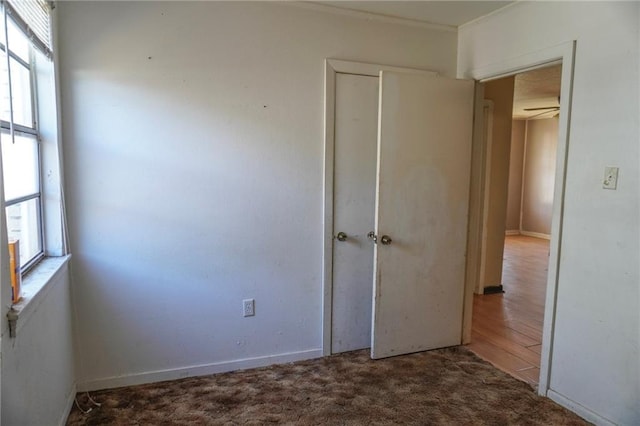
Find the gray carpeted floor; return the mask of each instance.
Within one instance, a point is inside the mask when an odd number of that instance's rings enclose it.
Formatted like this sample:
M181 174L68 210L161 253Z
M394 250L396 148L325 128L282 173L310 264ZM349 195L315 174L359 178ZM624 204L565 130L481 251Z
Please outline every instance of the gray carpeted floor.
M382 425L395 424L418 425L583 425L588 423L548 399L539 397L528 385L513 378L480 359L465 348L457 347L373 361L367 351L358 351L315 360L201 377L95 392L90 396L102 405L83 415L75 406L68 419L68 425L203 425L234 424L251 425L274 424L307 425ZM84 393L77 397L81 408L92 406Z

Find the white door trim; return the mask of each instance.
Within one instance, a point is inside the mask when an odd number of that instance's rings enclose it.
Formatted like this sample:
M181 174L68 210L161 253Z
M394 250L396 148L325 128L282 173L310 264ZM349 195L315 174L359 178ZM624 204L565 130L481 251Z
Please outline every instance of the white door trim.
M488 115L487 124L487 128L483 130L485 135L484 142L482 163L485 167L480 186L480 190L482 195L481 222L480 243L481 249L479 263L478 274L476 278L477 282L475 286L477 294L483 294L484 290L484 284L483 280L485 276L486 268L487 234L489 214L488 215L491 191L486 188L491 188L491 176L493 133L493 121L494 103L490 100L484 100L483 113L486 109Z
M387 71L421 73L437 76L436 72L384 65L355 62L333 59L325 59L325 78L324 155L324 169L323 240L323 266L322 279L323 283L322 316L322 352L323 356L331 355L332 304L333 282L333 234L334 168L335 130L335 101L336 73L343 73L378 77L381 71Z
M509 76L558 63L562 63L561 89L559 131L558 137L556 167L549 260L545 308L540 374L538 393L543 396L547 396L550 384L550 375L552 367L552 354L556 313L557 288L558 282L562 235L567 158L569 144L574 65L576 41L571 41L555 46L484 67L471 70L463 76L481 81L487 81ZM471 315L469 311L464 316L464 322L463 329L471 329ZM473 288L468 287L474 283L468 282L465 297L473 299ZM472 303L466 300L465 306L472 310Z

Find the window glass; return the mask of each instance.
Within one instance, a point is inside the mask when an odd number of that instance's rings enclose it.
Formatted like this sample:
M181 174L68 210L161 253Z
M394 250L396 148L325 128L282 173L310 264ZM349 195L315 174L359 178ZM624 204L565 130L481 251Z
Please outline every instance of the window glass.
M38 197L23 202L12 205L6 208L8 239L10 241L19 241L20 260L21 268L25 265L40 253L42 252L40 229L40 199Z
M4 45L5 44L4 21L3 9L1 5L0 6L0 44Z
M0 50L0 119L4 121L10 121L10 117L9 88L7 66L6 57L4 51Z
M3 185L5 196L4 203L7 219L6 223L9 241L19 241L21 270L30 267L44 251L42 225L40 183L40 153L34 112L35 98L32 88L32 41L9 19L7 29L8 41L5 40L4 21L0 18L0 86L0 117L2 121L0 132L0 151L2 155ZM13 124L15 130L13 135L9 132Z
M30 70L11 57L10 61L11 71L11 81L13 104L13 117L14 123L30 127L34 126L32 118L32 101L30 75Z
M10 18L8 21L8 38L9 50L18 56L24 61L29 63L29 47L30 43L27 37L16 26Z
M39 192L38 153L38 147L36 138L34 136L15 133L15 143L12 143L10 135L8 131L3 130L0 136L2 149L2 158L4 177L5 200L7 201L34 194Z

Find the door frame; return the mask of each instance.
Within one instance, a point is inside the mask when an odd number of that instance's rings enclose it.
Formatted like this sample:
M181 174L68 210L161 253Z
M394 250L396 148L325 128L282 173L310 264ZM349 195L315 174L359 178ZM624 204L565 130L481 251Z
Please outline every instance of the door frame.
M490 191L486 189L491 187L492 148L493 142L493 123L494 101L484 99L483 112L487 109L487 121L486 126L483 130L482 156L481 162L484 166L484 172L481 179L479 187L479 192L482 196L482 214L480 218L481 224L480 223L479 244L480 248L479 257L479 264L476 278L476 292L481 295L484 290L483 279L485 276L487 259L486 258L487 243L488 213L490 198ZM484 122L484 114L483 116L483 124Z
M464 77L486 82L557 64L562 64L560 105L561 111L559 123L552 218L549 262L547 280L539 383L538 394L546 397L549 390L556 315L556 305L560 263L566 178L570 132L571 110L576 42L571 41L539 51L510 59L484 67L470 70ZM463 321L463 343L468 343L471 338L471 328L473 304L473 295L476 282L470 279L466 282ZM477 262L478 255L472 258L468 257L467 269L477 267L469 262ZM476 223L470 223L469 235L478 231ZM477 202L469 208L481 213L481 207ZM474 144L481 143L477 130L474 136ZM480 164L480 174L485 172L486 164ZM474 149L474 154L478 151Z
M334 194L334 160L335 138L335 108L336 74L341 73L378 77L381 71L409 72L437 76L437 72L377 64L348 61L336 59L325 59L324 136L324 158L323 173L324 177L323 194L323 259L322 280L323 284L322 301L322 353L324 357L331 354L333 276L333 246L334 240L333 236Z

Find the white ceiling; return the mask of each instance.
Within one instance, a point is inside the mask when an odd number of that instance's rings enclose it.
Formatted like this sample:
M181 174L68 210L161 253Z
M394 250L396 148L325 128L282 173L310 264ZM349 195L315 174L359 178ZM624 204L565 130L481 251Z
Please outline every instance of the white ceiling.
M539 108L553 106L559 106L559 100L561 84L561 65L556 65L551 67L543 68L516 75L514 93L513 118L521 119L526 118L552 118L558 111L551 110L525 111L525 108Z
M512 1L428 1L321 1L317 3L344 9L373 13L379 15L406 19L428 23L457 27L501 8L513 2Z

